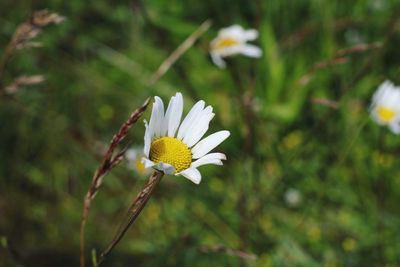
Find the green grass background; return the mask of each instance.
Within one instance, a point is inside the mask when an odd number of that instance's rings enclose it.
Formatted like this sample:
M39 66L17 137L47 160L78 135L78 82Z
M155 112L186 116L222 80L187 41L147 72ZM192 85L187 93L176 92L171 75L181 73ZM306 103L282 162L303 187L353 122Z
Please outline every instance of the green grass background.
M374 123L367 114L371 96L379 84L388 78L399 85L400 1L385 0L326 1L322 0L298 1L191 0L105 1L15 0L0 2L0 52L4 51L16 28L35 10L47 8L67 17L64 23L46 28L38 39L44 44L41 48L18 51L7 66L2 86L21 74L43 74L48 78L45 84L22 89L14 95L0 98L0 266L77 266L79 258L79 228L83 198L101 158L99 147L106 145L122 123L149 96L159 95L166 101L179 90L184 96L186 113L195 101L202 99L213 106L216 114L209 132L228 128L232 136L217 149L227 154L225 166L205 166L200 168L204 180L197 186L182 177L166 176L139 218L103 266L400 266L400 137ZM87 256L90 267L90 248L102 251L110 240L130 203L145 183L145 178L135 173L124 162L107 176L93 203L86 231ZM222 70L213 65L208 55L208 45L220 28L234 24L259 29L260 37L255 43L263 49L263 58L251 59L240 56L228 59L228 69ZM176 63L161 80L152 86L148 85L151 75L171 52L207 18L213 21L212 27ZM349 55L345 64L335 65L310 73L315 64L332 59L339 50L357 45L382 42L382 48ZM218 245L256 255L257 260L244 259L221 252L205 252L202 248ZM140 121L131 131L128 138L131 145L143 146L144 127ZM303 200L296 206L288 206L284 196L289 189L299 190ZM337 109L314 103L313 98L325 98L339 103ZM311 74L307 83L299 82L307 74ZM143 116L149 120L151 108Z

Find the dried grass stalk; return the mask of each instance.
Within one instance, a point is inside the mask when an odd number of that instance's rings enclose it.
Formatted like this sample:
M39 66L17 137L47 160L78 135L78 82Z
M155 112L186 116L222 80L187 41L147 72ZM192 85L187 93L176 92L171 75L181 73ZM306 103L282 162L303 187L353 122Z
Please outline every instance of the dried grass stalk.
M353 54L366 52L370 50L379 49L383 47L383 42L373 42L375 43L365 44L358 44L353 46L349 48L342 49L338 51L337 52L335 56L336 57L341 57L351 55Z
M129 130L133 125L141 116L146 109L149 104L150 99L147 99L143 105L132 113L126 122L122 125L117 133L113 137L100 165L94 174L92 180L92 182L84 198L84 202L81 222L80 233L80 264L82 267L85 265L84 248L84 232L86 224L91 203L103 182L103 179L109 171L119 164L123 158L125 150L115 153L114 152L118 145L123 141L127 134Z
M364 44L358 44L353 46L349 48L342 49L337 51L334 56L330 59L319 62L315 64L300 78L298 82L303 86L308 84L313 77L316 72L327 68L336 65L346 64L349 60L349 56L354 54L367 52L371 50L380 49L384 46L382 42L374 42L376 43Z
M13 80L9 85L4 88L4 92L8 94L13 94L17 92L22 87L34 85L42 83L46 80L44 76L42 75L32 75L30 76L26 75L22 75Z
M310 99L312 103L324 106L334 109L338 109L339 107L339 102L330 99L324 98L319 98L315 97Z
M26 22L22 23L17 29L14 34L11 40L7 46L0 62L0 82L2 79L3 73L6 65L9 60L13 55L17 49L32 47L39 47L41 43L32 41L35 38L41 33L43 27L52 24L58 24L65 20L65 18L56 13L50 11L46 9L43 10L35 11Z
M255 260L258 258L257 255L239 250L233 249L225 246L221 244L215 244L217 245L205 246L201 247L200 250L205 253L224 253L228 255L238 257L245 260Z
M42 30L42 28L51 24L58 24L64 21L65 18L56 13L46 10L35 11L28 20L19 26L15 32L13 37L7 48L7 53L13 53L15 49L24 48L29 42L40 34Z
M151 85L158 81L169 69L190 47L192 47L199 37L209 29L212 24L210 20L206 20L201 24L197 30L192 33L189 37L172 52L168 58L164 60L157 70L152 76L150 80L150 85Z

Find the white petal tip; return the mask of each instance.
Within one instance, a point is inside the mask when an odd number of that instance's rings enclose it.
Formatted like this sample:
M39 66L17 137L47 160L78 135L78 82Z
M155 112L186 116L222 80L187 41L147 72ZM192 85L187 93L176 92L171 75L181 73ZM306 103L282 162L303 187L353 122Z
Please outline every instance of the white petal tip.
M205 155L210 151L220 144L230 136L230 132L226 130L221 130L223 131L220 131L210 135L195 145L192 150L194 160L195 159L197 159Z
M230 135L230 131L226 130L222 130L224 131L220 131L222 136L224 136L220 138L223 139L221 142L227 139Z
M199 171L195 168L191 168L184 170L176 175L181 175L193 182L193 183L198 184L201 182L201 175Z

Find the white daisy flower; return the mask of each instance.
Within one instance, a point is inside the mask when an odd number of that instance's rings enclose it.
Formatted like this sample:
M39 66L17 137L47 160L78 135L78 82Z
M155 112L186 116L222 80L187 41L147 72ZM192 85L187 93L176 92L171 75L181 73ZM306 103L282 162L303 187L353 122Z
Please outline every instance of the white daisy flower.
M225 68L226 64L222 58L234 55L241 54L245 55L249 57L259 58L262 54L262 50L258 47L254 45L248 44L245 42L250 41L257 39L258 35L258 31L254 29L245 30L239 25L234 25L229 27L221 29L215 39L211 41L210 46L210 54L212 59L215 64L221 68Z
M380 125L388 126L392 132L396 134L400 134L400 87L396 87L393 83L389 81L385 81L379 86L377 91L373 95L371 107L370 106L371 117Z
M302 197L301 193L297 189L291 188L290 188L285 192L284 196L285 202L286 202L288 206L295 207L302 203Z
M128 168L129 168L135 171L139 174L143 175L147 175L149 172L149 170L145 168L144 164L142 162L142 157L144 156L142 148L136 147L132 147L134 148L129 148L125 153L125 157L128 163Z
M177 93L170 101L167 109L164 115L164 105L162 100L156 95L149 124L145 120L144 152L145 156L142 161L146 168L152 167L167 174L181 175L195 183L199 184L201 180L201 175L197 168L205 164L223 165L222 160L226 159L225 155L221 153L208 153L212 150L226 139L231 133L225 130L214 133L201 140L208 129L210 122L215 115L211 106L205 107L205 102L201 100L195 104L181 123L181 119L183 110L183 98L181 93Z

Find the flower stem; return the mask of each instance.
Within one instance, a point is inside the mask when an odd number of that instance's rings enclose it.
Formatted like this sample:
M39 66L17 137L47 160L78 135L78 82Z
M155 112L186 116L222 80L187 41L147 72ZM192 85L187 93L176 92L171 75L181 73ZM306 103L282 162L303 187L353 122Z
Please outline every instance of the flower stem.
M117 231L114 237L109 244L105 251L101 252L97 267L104 261L107 256L119 242L129 228L134 222L150 198L155 188L161 180L164 174L164 173L159 171L155 171L150 177L147 183L143 189L138 195L133 202L129 209L125 219Z

